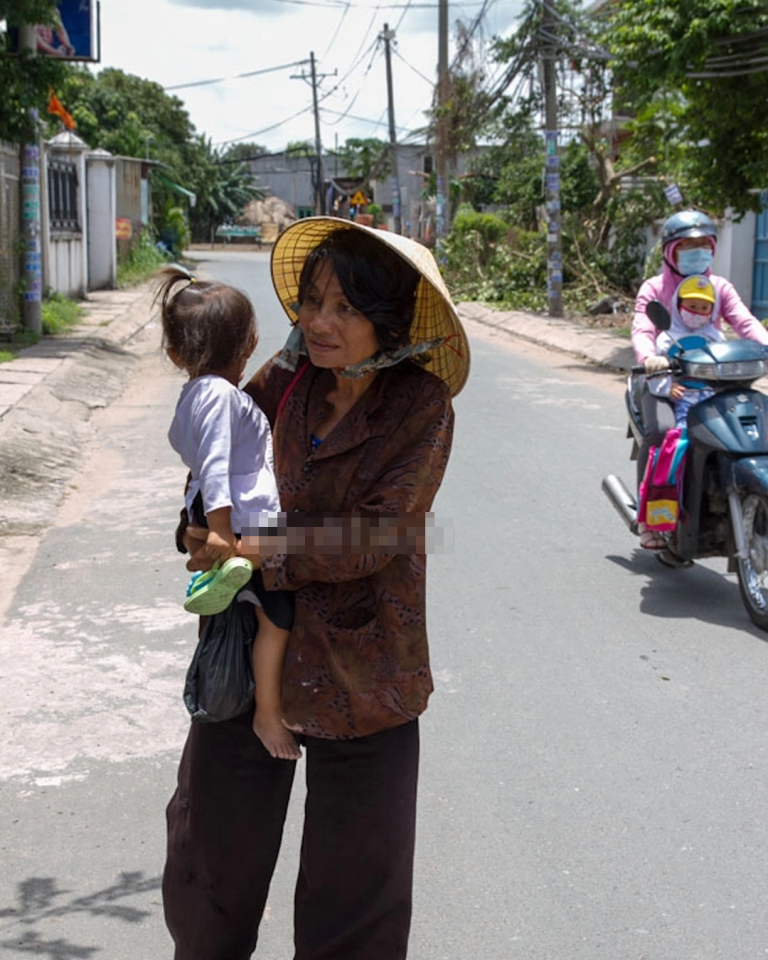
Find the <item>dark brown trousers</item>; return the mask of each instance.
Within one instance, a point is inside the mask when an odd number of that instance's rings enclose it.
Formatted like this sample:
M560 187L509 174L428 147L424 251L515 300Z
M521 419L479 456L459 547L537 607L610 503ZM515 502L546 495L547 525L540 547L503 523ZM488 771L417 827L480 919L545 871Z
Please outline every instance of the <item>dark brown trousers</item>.
M417 720L371 736L345 741L304 738L307 790L300 864L294 907L295 960L405 960L410 923L419 745ZM248 960L255 949L259 925L278 854L296 763L271 758L251 731L251 717L247 715L229 722L192 725L179 768L178 787L167 808L168 848L163 884L165 918L176 946L174 960Z

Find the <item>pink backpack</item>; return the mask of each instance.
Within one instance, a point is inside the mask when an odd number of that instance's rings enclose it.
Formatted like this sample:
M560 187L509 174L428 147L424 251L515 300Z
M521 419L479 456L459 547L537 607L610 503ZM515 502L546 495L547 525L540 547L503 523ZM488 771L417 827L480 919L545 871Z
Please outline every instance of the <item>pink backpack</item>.
M645 524L648 529L660 532L669 532L675 530L679 518L685 455L688 443L686 429L675 428L668 431L661 445L650 449L644 478L640 485L640 501L638 513L638 522Z

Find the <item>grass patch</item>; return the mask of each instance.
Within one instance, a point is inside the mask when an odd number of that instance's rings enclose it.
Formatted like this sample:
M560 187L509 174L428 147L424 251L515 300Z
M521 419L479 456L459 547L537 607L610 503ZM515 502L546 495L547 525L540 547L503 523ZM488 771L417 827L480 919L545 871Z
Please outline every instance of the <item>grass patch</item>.
M27 347L32 346L39 342L42 336L55 336L63 333L78 323L84 313L79 303L56 292L50 292L41 303L41 314L42 334L27 328L19 327L14 330L9 341L0 351L0 363L10 362L15 359L19 351Z
M20 349L37 344L43 335L30 329L20 328L14 334L12 346Z
M117 285L119 289L137 285L149 279L164 265L168 262L168 256L156 247L152 236L148 231L144 231L137 246L131 250L126 260L118 264L117 273Z
M62 333L76 324L81 319L83 311L78 303L58 293L54 292L42 301L41 308L43 335L54 335Z
M12 336L0 350L0 363L10 362L17 357L19 351L26 347L34 345L40 340L42 335L33 331L23 328L19 328L13 332Z

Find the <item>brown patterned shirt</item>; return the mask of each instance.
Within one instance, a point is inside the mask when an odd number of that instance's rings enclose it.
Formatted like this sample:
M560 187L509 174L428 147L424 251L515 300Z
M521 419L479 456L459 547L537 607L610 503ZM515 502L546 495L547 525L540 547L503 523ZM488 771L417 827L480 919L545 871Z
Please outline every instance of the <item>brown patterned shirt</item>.
M356 554L263 556L262 569L266 589L295 590L296 610L283 674L283 704L286 721L312 736L341 739L367 735L407 722L423 712L432 689L425 615L426 561L425 554ZM311 435L331 410L325 398L336 382L333 373L310 365L292 389L275 424L276 411L294 375L269 361L244 388L264 411L273 427L276 468L283 512L422 515L429 511L442 479L451 448L454 416L448 389L442 381L408 361L379 372L369 388L320 445L312 450Z

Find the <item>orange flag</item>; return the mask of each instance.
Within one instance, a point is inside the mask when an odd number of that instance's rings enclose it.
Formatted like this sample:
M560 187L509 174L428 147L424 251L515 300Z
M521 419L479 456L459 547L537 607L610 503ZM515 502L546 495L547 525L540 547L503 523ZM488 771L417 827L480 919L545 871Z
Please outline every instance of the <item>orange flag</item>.
M59 117L62 121L68 130L73 130L76 126L76 122L72 116L68 113L54 92L52 88L49 88L49 100L47 108L48 112Z

